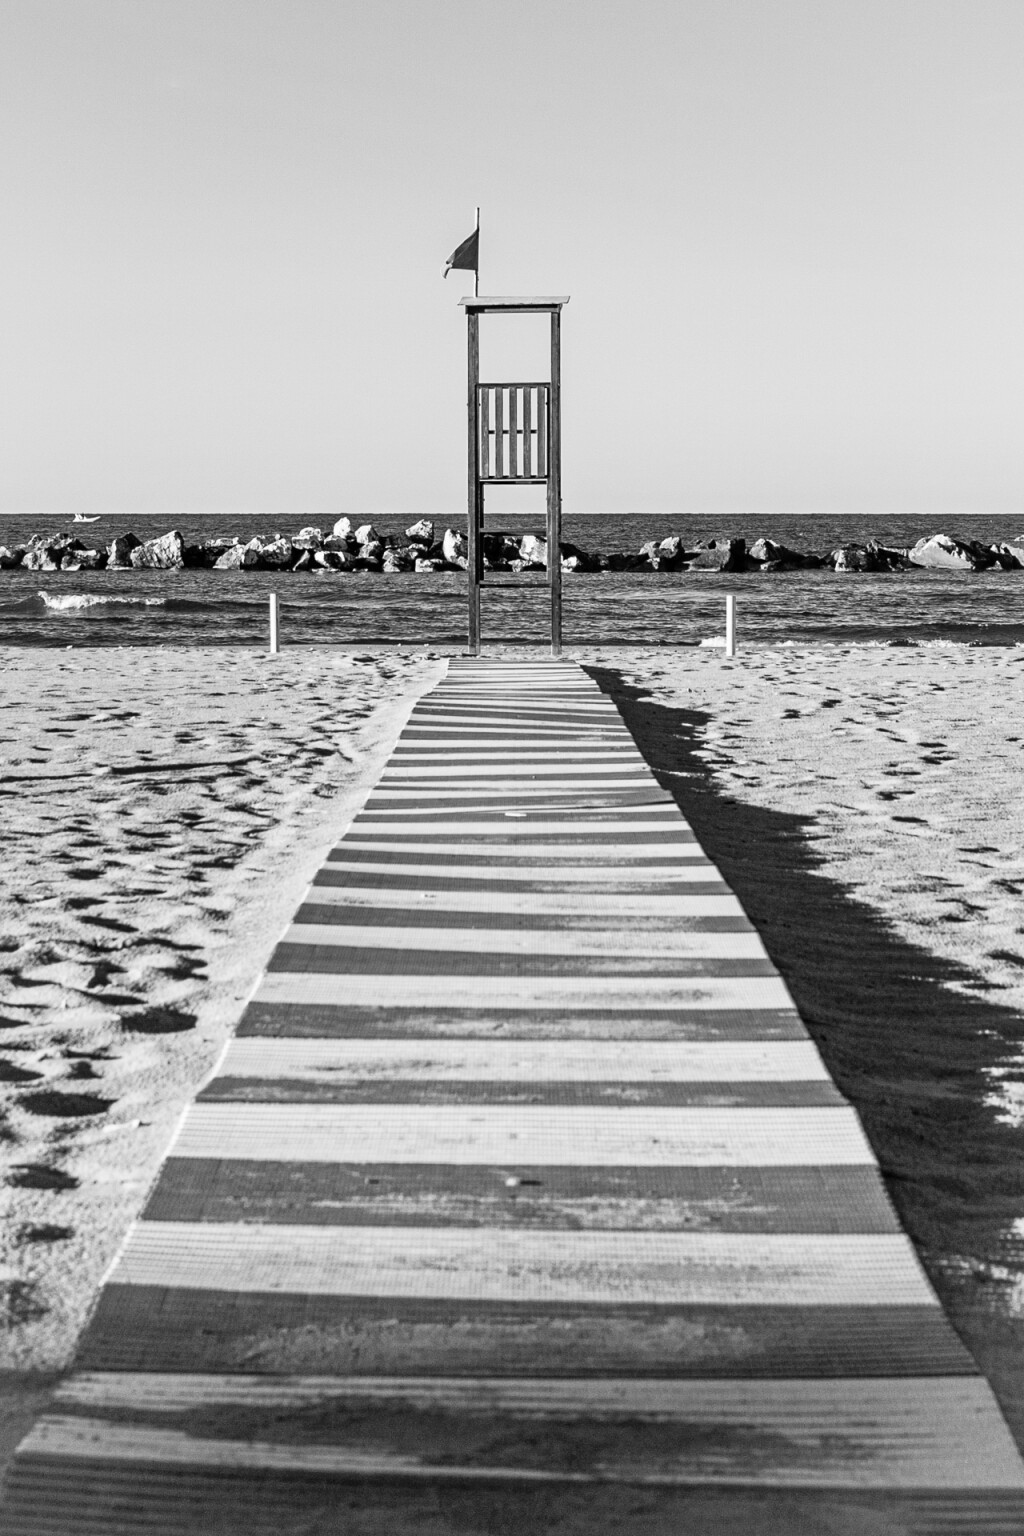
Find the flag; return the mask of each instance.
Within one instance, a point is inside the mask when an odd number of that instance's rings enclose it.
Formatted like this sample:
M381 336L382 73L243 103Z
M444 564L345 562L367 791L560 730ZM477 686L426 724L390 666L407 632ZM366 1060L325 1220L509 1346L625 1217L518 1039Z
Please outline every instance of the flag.
M447 277L449 271L453 269L464 269L478 272L479 244L479 227L457 247L448 259L444 267L443 276Z

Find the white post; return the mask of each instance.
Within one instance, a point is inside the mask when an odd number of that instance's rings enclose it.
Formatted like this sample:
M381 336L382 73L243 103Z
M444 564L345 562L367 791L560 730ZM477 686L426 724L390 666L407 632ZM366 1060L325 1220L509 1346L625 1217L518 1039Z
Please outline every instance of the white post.
M736 644L735 596L729 593L726 597L726 622L725 655L730 658L735 656Z
M271 593L269 599L270 654L275 654L279 653L279 611L277 594Z

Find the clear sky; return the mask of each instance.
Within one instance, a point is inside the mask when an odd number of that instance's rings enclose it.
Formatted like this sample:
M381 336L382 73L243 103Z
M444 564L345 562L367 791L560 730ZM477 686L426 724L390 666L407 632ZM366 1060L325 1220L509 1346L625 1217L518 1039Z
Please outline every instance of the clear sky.
M568 511L1019 511L1024 505L1024 2L1005 0L0 0L0 507L7 510L268 511L285 514L458 512L465 505L464 322L456 301L472 278L439 270L482 204L482 293L570 293L564 325L564 503ZM515 320L493 319L487 371L531 365L511 344Z

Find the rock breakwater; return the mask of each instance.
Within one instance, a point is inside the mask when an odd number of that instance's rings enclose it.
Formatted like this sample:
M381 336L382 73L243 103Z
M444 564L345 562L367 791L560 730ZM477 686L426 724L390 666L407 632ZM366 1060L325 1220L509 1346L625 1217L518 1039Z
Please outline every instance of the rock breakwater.
M144 541L131 530L118 534L105 545L87 543L72 531L37 535L14 547L0 545L0 571L56 572L198 569L221 571L432 573L467 569L467 536L454 526L439 530L431 519L421 519L399 532L380 532L370 521L356 526L345 516L328 529L309 525L290 535L275 533L248 539L209 538L190 545L178 529ZM635 552L586 550L566 541L559 546L560 566L565 573L634 572L678 572L781 573L820 569L845 574L933 569L966 571L1024 570L1024 538L987 544L939 533L905 547L886 546L875 540L847 544L825 551L797 551L764 535L749 543L743 536L692 541L681 535L643 542ZM483 536L484 569L515 574L548 569L549 545L543 534L486 531Z

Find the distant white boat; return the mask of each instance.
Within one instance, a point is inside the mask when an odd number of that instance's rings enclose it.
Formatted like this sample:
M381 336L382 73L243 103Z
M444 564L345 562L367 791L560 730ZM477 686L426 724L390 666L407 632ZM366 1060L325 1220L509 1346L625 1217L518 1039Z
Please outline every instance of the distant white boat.
M73 517L73 523L93 523L100 520L101 515L97 514L92 516L76 513Z

